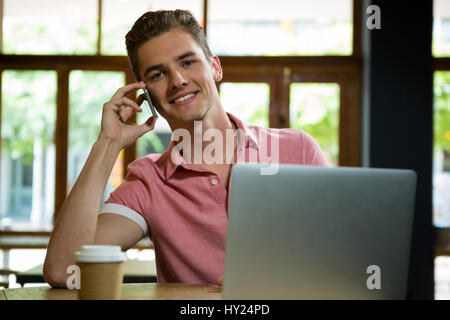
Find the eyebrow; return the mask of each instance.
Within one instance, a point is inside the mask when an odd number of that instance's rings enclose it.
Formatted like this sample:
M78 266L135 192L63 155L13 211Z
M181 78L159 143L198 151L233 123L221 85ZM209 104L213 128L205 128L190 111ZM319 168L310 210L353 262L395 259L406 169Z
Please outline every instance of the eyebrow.
M145 78L149 72L150 73L152 71L157 69L161 69L163 66L162 64L158 64L156 65L150 66L145 69L143 78ZM176 58L175 61L180 61L188 57L197 55L195 53L191 51L187 51Z

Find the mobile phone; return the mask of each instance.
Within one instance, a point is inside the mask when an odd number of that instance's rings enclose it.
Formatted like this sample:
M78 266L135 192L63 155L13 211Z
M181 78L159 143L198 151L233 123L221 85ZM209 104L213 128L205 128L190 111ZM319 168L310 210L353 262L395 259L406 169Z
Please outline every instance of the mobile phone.
M152 102L148 89L146 87L143 89L145 96L145 97L147 101L149 108L150 111L152 115L156 117L157 116L156 111L156 109Z
M145 100L146 100L148 104L149 110L152 115L153 116L157 117L156 109L153 103L152 102L149 91L146 87L143 89L145 97L144 101ZM129 59L130 66L133 73L134 77L137 83L139 80L138 74L137 76L134 72L134 71L133 67L131 63L131 60Z

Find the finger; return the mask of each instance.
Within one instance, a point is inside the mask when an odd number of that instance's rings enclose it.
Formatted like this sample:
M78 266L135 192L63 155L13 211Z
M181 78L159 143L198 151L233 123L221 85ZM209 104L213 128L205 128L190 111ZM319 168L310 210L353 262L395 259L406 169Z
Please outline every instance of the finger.
M112 101L110 102L118 107L126 106L130 107L138 112L141 112L142 110L138 104L134 101L126 97L121 97L123 98L120 98Z
M134 91L136 91L145 87L145 83L141 81L142 82L138 82L127 85L117 90L115 94L112 97L110 101L112 102L112 101L122 97L126 96L130 93Z
M130 117L136 113L137 112L133 109L129 107L123 107L125 108L121 108L119 115L122 122L127 122Z
M140 134L141 136L146 133L152 130L153 130L156 121L158 117L157 116L153 116L149 118L148 117L147 121L138 126L140 128L141 132Z
M118 119L121 120L122 120L120 114L120 113L124 107L125 106L118 106L110 102L106 102L105 104L104 102L102 113L102 118L107 117L107 114L109 114L112 112L116 114Z

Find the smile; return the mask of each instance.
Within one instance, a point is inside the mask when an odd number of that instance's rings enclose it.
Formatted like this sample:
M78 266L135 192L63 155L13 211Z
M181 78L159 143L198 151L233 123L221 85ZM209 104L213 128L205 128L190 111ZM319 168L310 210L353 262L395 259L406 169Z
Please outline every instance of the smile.
M178 105L187 103L194 99L194 98L198 92L192 92L194 93L190 93L176 99L170 101L171 104L176 104Z

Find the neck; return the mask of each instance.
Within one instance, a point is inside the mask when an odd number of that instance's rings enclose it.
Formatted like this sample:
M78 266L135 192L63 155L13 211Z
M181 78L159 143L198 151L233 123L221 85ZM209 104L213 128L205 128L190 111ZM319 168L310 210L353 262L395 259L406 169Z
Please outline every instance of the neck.
M230 162L230 157L234 157L234 152L237 146L236 127L234 123L229 118L224 110L221 106L211 113L209 112L202 119L189 123L184 123L172 128L172 131L182 128L188 131L190 135L190 141L186 142L190 144L191 155L190 162L197 164L211 164L213 158L215 164L222 164ZM183 155L188 162L189 160L187 157L183 151ZM210 160L208 162L208 156Z

